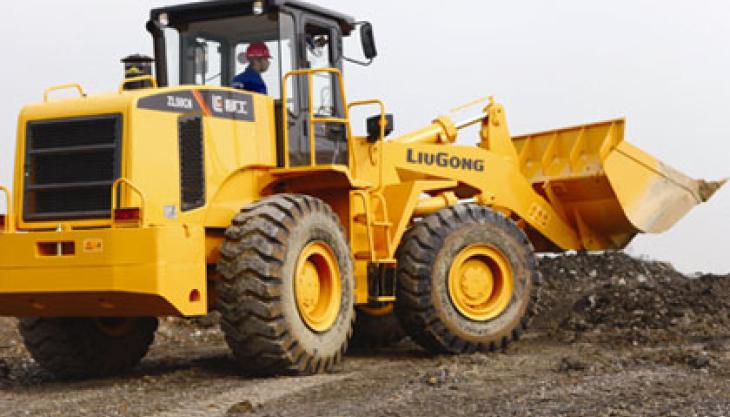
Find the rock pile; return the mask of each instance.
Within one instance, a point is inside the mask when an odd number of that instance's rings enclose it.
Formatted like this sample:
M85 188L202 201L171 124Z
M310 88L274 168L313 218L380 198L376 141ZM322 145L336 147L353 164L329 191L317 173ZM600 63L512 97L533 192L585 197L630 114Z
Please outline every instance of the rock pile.
M658 343L678 338L699 338L730 334L730 276L710 276L687 277L678 272L668 263L649 261L633 258L623 253L614 252L601 254L582 254L541 258L540 265L544 281L540 305L541 311L536 323L537 327L571 332L578 336L617 336L632 344Z

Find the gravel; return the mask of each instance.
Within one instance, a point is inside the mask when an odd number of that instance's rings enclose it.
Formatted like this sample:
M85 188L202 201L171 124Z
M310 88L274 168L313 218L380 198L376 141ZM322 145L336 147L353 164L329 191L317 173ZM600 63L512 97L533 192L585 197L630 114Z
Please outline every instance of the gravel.
M539 264L544 278L538 316L523 339L501 354L433 357L407 339L395 347L350 353L339 373L317 377L254 379L241 375L226 348L216 315L197 320L163 319L154 346L139 368L126 376L70 383L57 381L31 361L18 336L14 319L0 319L0 416L80 417L103 416L268 416L484 416L730 416L730 322L728 312L730 277L702 275L687 277L677 272L670 264L633 258L619 252L542 257Z

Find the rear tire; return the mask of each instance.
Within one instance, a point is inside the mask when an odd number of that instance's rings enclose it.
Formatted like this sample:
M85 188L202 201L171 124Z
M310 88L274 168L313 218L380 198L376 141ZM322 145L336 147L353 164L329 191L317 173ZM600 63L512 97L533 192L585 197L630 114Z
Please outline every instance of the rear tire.
M307 374L329 371L341 360L351 336L354 317L354 285L352 257L344 232L337 217L326 203L314 197L284 194L266 198L242 210L227 230L218 267L223 279L217 283L218 308L221 313L221 326L228 344L238 362L246 371L259 375L302 373Z
M156 318L111 319L105 318L24 318L18 323L25 345L35 361L42 367L58 377L65 379L75 379L115 375L129 370L136 366L146 354L153 341L158 322Z
M540 277L533 248L524 232L510 220L486 208L473 204L463 204L441 210L426 217L409 230L397 254L397 293L396 312L409 336L427 350L436 353L469 353L477 351L493 351L506 348L509 343L518 339L535 313Z

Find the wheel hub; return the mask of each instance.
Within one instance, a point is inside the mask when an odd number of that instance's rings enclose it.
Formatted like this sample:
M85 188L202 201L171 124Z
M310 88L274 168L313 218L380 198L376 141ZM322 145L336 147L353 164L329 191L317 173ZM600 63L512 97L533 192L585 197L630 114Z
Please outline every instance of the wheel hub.
M458 312L467 318L476 321L486 321L494 319L502 313L508 306L512 296L514 284L513 274L508 260L502 252L488 245L473 245L462 250L453 261L449 274L448 285L451 299Z
M302 269L302 273L297 278L297 283L299 291L299 298L301 303L301 307L308 313L311 313L317 307L320 296L320 287L319 276L316 265L310 261L306 261Z
M468 303L474 306L487 302L491 295L494 287L493 278L491 271L486 263L479 259L471 259L463 264L458 274L462 291Z
M295 272L294 283L294 292L300 317L309 328L317 332L324 332L330 329L336 322L341 304L341 288L339 268L333 252L327 244L318 241L307 244L300 254Z

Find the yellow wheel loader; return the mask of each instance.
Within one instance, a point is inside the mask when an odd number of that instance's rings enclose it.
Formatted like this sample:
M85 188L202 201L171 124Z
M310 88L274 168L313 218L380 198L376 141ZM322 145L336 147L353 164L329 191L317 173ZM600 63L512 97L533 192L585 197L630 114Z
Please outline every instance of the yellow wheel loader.
M155 58L133 56L124 60L126 77L115 92L88 96L78 83L48 88L41 102L23 107L19 118L13 191L2 188L8 199L8 213L0 218L0 315L20 317L20 329L30 353L40 365L62 377L86 377L125 371L145 356L161 316L194 317L220 310L225 337L241 367L252 374L313 373L329 370L341 360L356 325L362 338L399 338L392 326L396 318L410 337L431 352L463 353L497 350L518 339L534 313L540 278L534 253L622 249L637 233L665 231L697 204L707 200L722 184L691 180L624 141L623 119L516 137L510 135L504 108L490 99L476 116L460 123L442 115L422 129L391 138L394 122L379 100L348 101L342 71L344 61L365 65L378 55L371 25L330 10L295 0L218 0L154 9L147 27L153 38ZM254 66L267 94L232 88L234 79L250 70L255 61L247 53L255 43L257 51L269 50L268 66ZM350 111L363 105L375 109L363 137L353 134ZM460 130L480 125L480 142L475 146L455 145ZM343 40L359 32L363 51L344 51ZM360 327L355 313L370 320Z

